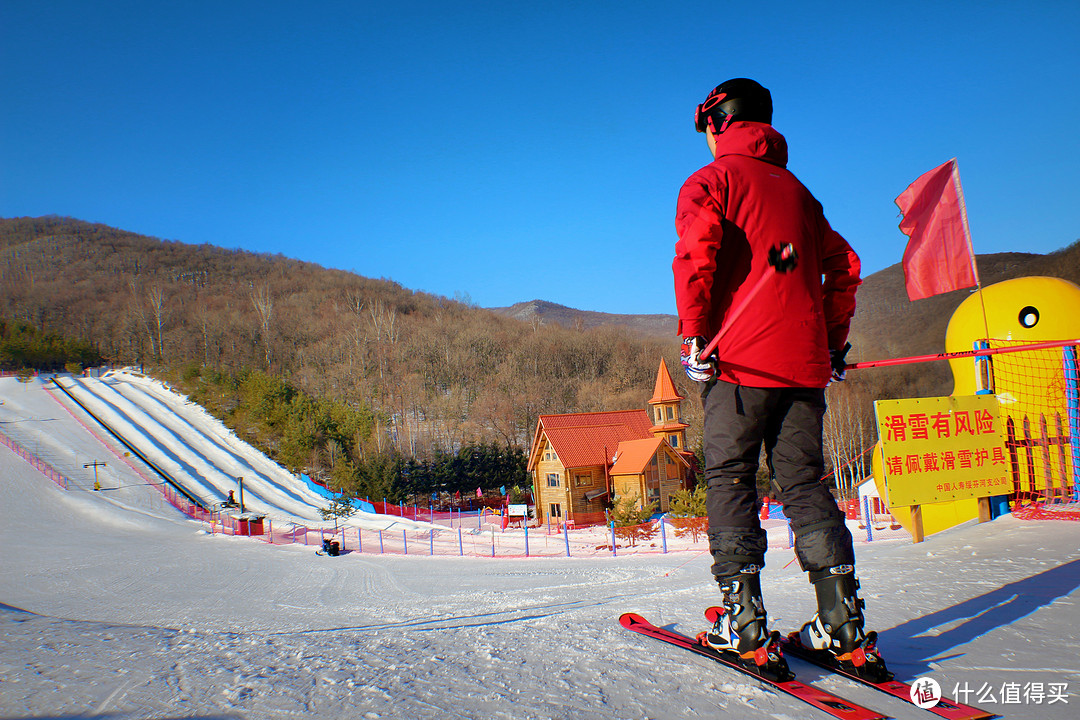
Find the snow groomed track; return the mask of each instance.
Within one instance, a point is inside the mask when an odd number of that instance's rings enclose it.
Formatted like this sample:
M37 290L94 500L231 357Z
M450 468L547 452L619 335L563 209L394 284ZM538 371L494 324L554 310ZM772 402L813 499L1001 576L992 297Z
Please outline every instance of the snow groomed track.
M227 500L229 492L238 490L238 479L243 478L245 506L253 512L277 518L316 521L322 519L317 510L327 502L287 470L275 464L239 438L200 407L156 382L132 372L112 371L99 378L61 378L57 381L87 410L147 459L165 472L206 508Z

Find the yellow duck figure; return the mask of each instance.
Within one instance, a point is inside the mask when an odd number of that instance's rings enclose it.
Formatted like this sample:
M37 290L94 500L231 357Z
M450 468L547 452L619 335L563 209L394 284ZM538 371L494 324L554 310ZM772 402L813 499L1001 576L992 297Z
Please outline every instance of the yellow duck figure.
M1059 440L1068 433L1065 381L1061 347L1050 350L995 355L990 359L953 358L949 360L954 380L953 395L974 395L992 383L979 378L981 368L993 363L993 392L998 396L1002 427L1012 426L1013 441L1006 447L1014 472L1014 489L1031 499L1047 496L1065 500L1075 489L1073 461L1067 445ZM1011 279L983 288L964 300L951 317L945 336L946 353L969 351L977 341L989 336L991 348L1080 338L1080 286L1059 278L1037 276ZM921 506L924 534L929 535L978 517L978 500L972 499ZM912 533L911 508L903 506L889 508L899 523ZM880 441L873 452L872 468L875 479L883 477L883 461Z

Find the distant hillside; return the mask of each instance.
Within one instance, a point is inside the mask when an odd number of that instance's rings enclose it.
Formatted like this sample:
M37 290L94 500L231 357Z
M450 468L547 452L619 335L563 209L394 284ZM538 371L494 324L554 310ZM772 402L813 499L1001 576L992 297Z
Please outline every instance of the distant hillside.
M669 333L665 342L625 327L564 327L558 323L526 322L384 281L278 256L163 240L66 217L0 219L0 320L24 321L43 333L84 341L111 363L145 365L148 372L224 386L255 370L278 376L316 398L328 397L373 414L375 429L363 437L334 440L325 429L330 421L316 421L317 446L293 448L292 456L307 451L310 466L331 467L345 455L357 465L375 455L395 452L412 458L452 452L469 442L493 442L526 448L541 413L642 408L650 397L661 357L674 369L679 345ZM242 404L239 388L219 403L230 412ZM295 439L283 437L283 448Z
M972 290L962 290L912 302L907 298L902 268L899 263L864 278L857 295L857 310L852 324L850 361L883 359L944 352L945 331L951 315ZM576 309L541 300L534 300L503 308L491 308L494 312L535 324L553 324L576 329L607 327L625 328L644 336L673 340L677 321L676 316L660 314L614 314ZM1080 240L1067 247L1046 255L1026 253L1007 253L979 255L976 261L983 286L1018 277L1031 276L1060 277L1080 285ZM900 382L918 382L912 395L949 394L952 386L951 372L945 362L920 365L918 370L896 371L906 377Z
M943 352L945 329L954 310L972 291L962 290L913 302L907 299L901 263L865 277L858 291L856 315L851 326L856 355L863 360ZM490 310L499 314L535 324L556 324L567 328L582 329L611 326L627 328L644 335L672 340L677 324L677 316L664 314L616 314L577 309L538 299ZM1067 247L1046 255L1026 253L1003 253L976 256L980 278L985 286L1022 276L1049 276L1063 278L1080 285L1080 240Z
M850 362L945 352L945 329L954 311L973 291L965 289L912 302L907 297L901 263L866 277L858 291L856 312L852 325ZM1067 247L1046 255L1023 253L1007 253L978 255L976 259L981 282L987 286L1009 279L1028 276L1059 277L1080 285L1080 240ZM911 366L919 371L909 370L910 377L918 376L918 382L926 388L920 395L948 394L952 389L952 377L947 363L938 362Z
M676 315L654 314L615 314L575 309L565 306L541 300L533 300L514 304L510 307L490 308L494 312L526 322L543 324L554 323L571 329L586 329L604 326L614 326L623 327L646 336L651 336L670 340L674 338L677 325Z
M277 441L312 468L327 471L344 461L359 468L372 466L372 458L395 453L409 457L433 456L480 440L526 448L540 414L642 408L651 394L660 358L665 359L683 395L694 398L697 388L679 371L674 316L613 314L568 308L539 299L492 311L384 282L283 257L161 240L65 217L0 219L0 320L26 322L45 334L83 341L113 364L141 364L161 375L225 389L219 401L226 416L242 406L242 380L255 370L284 379L314 398L331 398L372 416L372 432L334 440L322 418L297 435L318 437L312 448L287 433ZM867 277L859 291L850 360L878 359L943 351L946 323L968 290L909 303L899 265ZM863 373L842 386L869 398L937 395L951 392L951 378L945 362ZM1048 255L1011 253L978 257L984 284L1024 275L1053 275L1080 284L1080 242ZM700 428L700 404L692 400L684 405L685 421Z

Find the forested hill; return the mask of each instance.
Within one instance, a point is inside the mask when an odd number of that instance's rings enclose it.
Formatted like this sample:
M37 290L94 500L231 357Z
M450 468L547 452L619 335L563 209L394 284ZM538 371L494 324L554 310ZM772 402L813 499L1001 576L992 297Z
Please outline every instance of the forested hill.
M901 263L865 277L858 291L856 314L852 324L850 361L883 359L944 352L945 330L953 312L972 290L961 290L913 302L907 299ZM557 323L567 327L589 328L612 325L631 329L644 335L662 338L670 337L676 326L676 317L672 315L618 315L579 310L539 300L494 309L499 313L531 322ZM986 286L1008 279L1027 276L1049 276L1063 278L1080 285L1080 240L1063 249L1044 255L1025 253L1003 253L976 256L981 283ZM951 391L951 374L946 363L932 363L889 372L874 369L873 374L896 376L881 382L899 391L899 386L907 385L905 392L911 397L947 394Z
M849 361L882 359L945 352L945 329L954 311L972 293L968 288L912 302L907 297L901 264L897 264L867 277L858 291L856 312L852 325L851 340L853 347ZM976 259L981 283L987 286L1009 279L1028 276L1044 276L1059 277L1080 285L1080 240L1067 247L1045 255L1025 253L1007 253L978 255ZM909 366L905 369L895 369L887 383L895 388L904 387L908 397L943 395L952 392L952 376L947 363L937 362ZM869 371L877 375L880 370Z
M344 449L359 463L365 455L394 452L411 457L428 457L479 441L526 448L540 413L642 408L651 394L659 361L665 358L682 393L692 398L697 392L679 371L674 319L668 315L609 315L534 301L493 312L402 287L393 281L372 279L283 257L161 240L63 217L0 219L0 319L28 322L41 331L88 343L113 363L140 364L161 374L194 378L212 373L237 377L254 370L277 376L314 397L330 398L371 414L374 427ZM874 359L943 351L946 322L968 290L910 303L906 296L899 264L866 278L858 294L851 359ZM951 392L951 378L945 362L865 373L847 385L866 398L936 395ZM1080 242L1048 255L1014 253L978 257L983 284L1024 275L1056 275L1080 284ZM692 431L700 426L697 402L685 403ZM222 399L224 415L241 399ZM311 464L322 463L320 452L311 452ZM325 444L317 428L310 435Z
M359 454L392 450L424 458L437 450L450 451L472 440L527 447L540 413L642 408L650 397L661 356L674 368L678 361L677 340L649 338L622 327L565 328L555 323L526 322L379 280L282 257L160 240L65 217L0 219L0 318L30 322L41 331L89 341L107 360L194 375L194 366L233 374L249 369L267 371L318 397L331 397L372 411L377 427L355 450Z

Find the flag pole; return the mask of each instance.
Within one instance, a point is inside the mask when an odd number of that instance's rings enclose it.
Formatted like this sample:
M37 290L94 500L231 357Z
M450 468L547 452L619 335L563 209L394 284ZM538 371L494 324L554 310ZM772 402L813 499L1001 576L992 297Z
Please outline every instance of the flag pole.
M970 253L972 270L975 280L981 308L985 334L985 339L989 341L988 319L982 292L981 282L977 268L977 262L970 231L966 209L966 205L959 173L957 160L954 156L952 160L953 178L955 184L963 226Z

